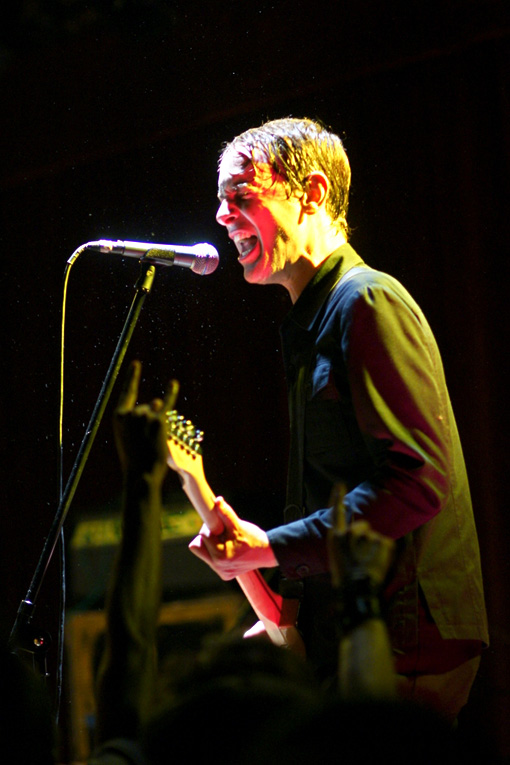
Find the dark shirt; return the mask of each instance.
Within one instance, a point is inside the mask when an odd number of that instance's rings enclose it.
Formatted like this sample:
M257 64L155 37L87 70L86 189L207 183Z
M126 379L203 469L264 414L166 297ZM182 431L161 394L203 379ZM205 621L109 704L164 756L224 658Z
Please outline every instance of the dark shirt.
M488 640L479 555L466 470L437 345L423 313L403 286L391 276L368 268L348 244L329 256L296 302L281 329L289 396L291 435L288 486L289 522L267 533L283 576L291 580L305 578L304 623L315 633L328 633L331 620L326 537L332 522L331 491L334 484L343 481L349 490L344 502L350 518L365 517L377 531L398 540L399 560L387 593L388 618L394 649L402 652L416 647L419 593L444 639Z

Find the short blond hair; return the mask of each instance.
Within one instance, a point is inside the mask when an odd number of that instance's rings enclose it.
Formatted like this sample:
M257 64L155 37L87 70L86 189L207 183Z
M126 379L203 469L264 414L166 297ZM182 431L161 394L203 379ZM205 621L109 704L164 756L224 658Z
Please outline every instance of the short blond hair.
M326 202L326 209L335 225L347 236L349 232L347 220L351 174L349 162L341 139L318 122L307 118L300 119L289 117L266 122L259 127L250 129L242 133L225 145L221 153L220 160L228 150L248 152L252 161L260 161L261 155L284 180L288 187L289 193L305 189L307 178L312 171L323 171L331 184Z

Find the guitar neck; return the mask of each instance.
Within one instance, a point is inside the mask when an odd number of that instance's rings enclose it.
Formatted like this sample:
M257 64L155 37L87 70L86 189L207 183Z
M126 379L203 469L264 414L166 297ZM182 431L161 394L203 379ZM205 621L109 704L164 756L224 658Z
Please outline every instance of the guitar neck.
M182 481L182 487L204 524L208 527L212 534L217 535L221 534L224 529L222 522L214 511L216 496L209 485L201 469L193 474L185 473L181 473Z

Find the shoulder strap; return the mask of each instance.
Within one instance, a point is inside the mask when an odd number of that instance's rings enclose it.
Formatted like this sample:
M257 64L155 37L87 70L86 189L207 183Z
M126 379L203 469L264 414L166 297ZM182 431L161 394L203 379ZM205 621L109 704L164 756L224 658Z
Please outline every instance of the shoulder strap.
M309 358L307 364L299 369L297 378L295 382L295 395L294 400L289 401L290 409L290 416L294 424L294 428L291 437L289 460L289 474L284 519L286 523L302 518L304 514L303 501L304 438L305 387L310 363ZM367 269L366 265L353 267L343 274L332 286L314 322L312 330L316 335L325 310L331 296L340 285L357 274Z

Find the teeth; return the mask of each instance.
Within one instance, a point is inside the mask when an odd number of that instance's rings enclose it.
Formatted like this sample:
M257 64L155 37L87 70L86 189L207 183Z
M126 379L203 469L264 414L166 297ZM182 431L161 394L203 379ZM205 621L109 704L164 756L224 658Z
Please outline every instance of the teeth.
M257 242L257 236L251 232L239 229L240 230L234 231L229 234L235 245L238 251L240 258L243 258L253 251Z
M236 232L232 237L233 241L237 244L242 241L244 241L249 238L250 238L251 235L244 232Z

